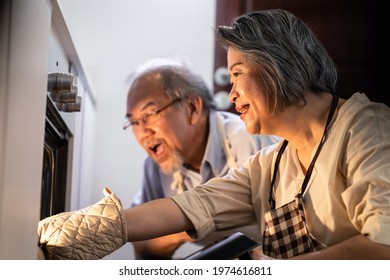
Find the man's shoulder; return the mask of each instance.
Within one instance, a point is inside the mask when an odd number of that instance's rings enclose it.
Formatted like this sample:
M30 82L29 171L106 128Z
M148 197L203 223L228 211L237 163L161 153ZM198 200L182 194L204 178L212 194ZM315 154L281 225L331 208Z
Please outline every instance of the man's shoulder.
M222 117L225 128L225 130L230 131L246 131L245 125L243 121L240 119L239 115L230 112L222 111L218 111L217 114L218 115L221 117Z
M239 115L236 114L231 112L225 111L217 111L217 114L221 116L228 121L236 121L243 122L240 119Z
M239 115L233 113L222 111L224 112L218 112L224 119L225 130L228 137L229 138L235 138L242 139L246 138L251 139L265 139L269 140L269 143L275 143L280 141L280 138L276 136L270 135L251 134L247 132L245 125L245 123L240 119Z

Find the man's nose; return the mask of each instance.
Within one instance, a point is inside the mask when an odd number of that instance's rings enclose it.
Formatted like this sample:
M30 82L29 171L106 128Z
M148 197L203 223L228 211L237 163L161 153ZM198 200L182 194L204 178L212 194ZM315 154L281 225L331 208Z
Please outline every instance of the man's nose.
M137 126L133 128L134 134L141 137L145 136L148 136L154 133L154 132L149 125L141 121L140 121Z

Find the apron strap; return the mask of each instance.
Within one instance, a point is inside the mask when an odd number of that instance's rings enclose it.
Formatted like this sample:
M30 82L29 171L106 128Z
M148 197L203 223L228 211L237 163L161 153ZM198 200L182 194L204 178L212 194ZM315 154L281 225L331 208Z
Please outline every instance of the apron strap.
M328 116L323 135L321 141L313 158L307 172L303 183L301 189L300 193L303 195L311 176L316 161L318 157L324 143L326 139L328 127L332 119L338 104L339 96L333 95L331 107ZM275 164L273 177L271 183L269 198L268 200L270 204L271 210L275 209L275 201L273 197L273 190L277 172L281 157L281 156L285 149L289 141L285 140L284 141L276 159Z
M333 117L335 110L336 110L339 98L335 95L333 95L333 98L330 110L326 124L321 141L314 156L310 165L307 171L303 184L302 183L301 194L303 195L311 176L312 172L314 168L314 165L319 155L324 143L326 139L328 127Z
M278 169L280 160L282 155L284 151L287 146L288 142L287 140L284 140L282 145L278 153L275 163L274 167L274 171L271 183L271 188L269 198L268 200L272 210L275 209L275 201L273 197L273 187L275 182L276 176Z

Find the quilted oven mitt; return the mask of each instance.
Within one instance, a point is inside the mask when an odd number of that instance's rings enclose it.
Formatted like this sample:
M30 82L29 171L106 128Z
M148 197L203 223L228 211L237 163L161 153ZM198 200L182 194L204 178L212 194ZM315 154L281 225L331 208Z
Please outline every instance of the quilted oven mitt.
M44 253L46 259L93 260L100 259L123 246L127 241L127 234L125 217L124 217L122 205L119 199L108 187L103 190L105 197L95 204L82 209L69 212L65 212L45 218L38 223L38 234L39 238L38 245Z

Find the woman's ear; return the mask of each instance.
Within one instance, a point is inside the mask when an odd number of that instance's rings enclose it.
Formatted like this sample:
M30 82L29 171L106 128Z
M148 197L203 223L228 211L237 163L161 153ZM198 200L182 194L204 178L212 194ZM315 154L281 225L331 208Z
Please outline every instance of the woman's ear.
M203 105L201 97L197 96L192 96L187 99L187 104L189 112L190 119L190 123L193 124L197 123L201 115L202 111Z

